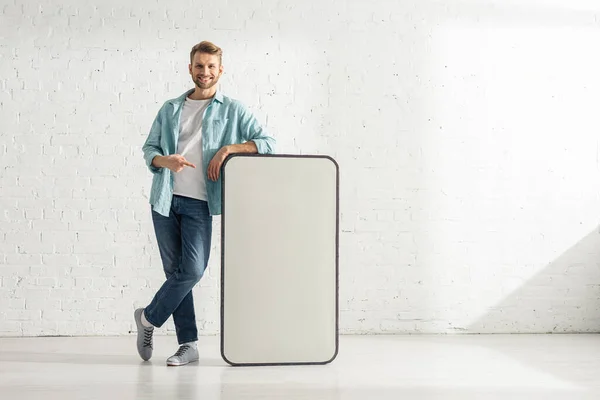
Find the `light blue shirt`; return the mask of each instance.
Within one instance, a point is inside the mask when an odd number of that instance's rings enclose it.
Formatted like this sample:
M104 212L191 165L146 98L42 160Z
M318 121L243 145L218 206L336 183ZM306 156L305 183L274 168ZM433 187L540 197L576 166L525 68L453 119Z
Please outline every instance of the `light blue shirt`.
M212 100L204 112L202 123L202 148L204 177L207 190L209 211L211 215L221 215L221 173L217 181L208 180L207 173L208 165L217 151L226 145L243 143L252 140L256 145L259 154L270 154L274 152L275 139L267 135L252 113L240 102L230 98L217 91ZM146 164L153 176L149 202L155 211L164 216L169 215L173 193L173 172L166 168L159 168L152 166L152 160L158 155L163 156L177 154L181 110L187 96L194 92L193 88L177 98L166 101L159 111L152 125L148 136L142 148Z

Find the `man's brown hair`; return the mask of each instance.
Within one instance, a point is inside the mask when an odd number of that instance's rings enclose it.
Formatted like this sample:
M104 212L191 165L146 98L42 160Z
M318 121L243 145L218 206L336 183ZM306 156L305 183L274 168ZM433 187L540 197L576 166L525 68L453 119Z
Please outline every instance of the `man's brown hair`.
M219 56L219 63L222 64L222 49L211 42L207 41L202 41L193 47L190 53L190 63L193 63L193 58L196 52L211 54Z

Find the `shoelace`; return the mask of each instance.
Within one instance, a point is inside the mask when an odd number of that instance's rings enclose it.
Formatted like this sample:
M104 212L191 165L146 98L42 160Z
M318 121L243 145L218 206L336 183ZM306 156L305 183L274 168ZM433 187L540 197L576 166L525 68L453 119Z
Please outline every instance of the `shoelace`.
M144 328L144 341L143 346L152 348L152 339L153 329Z
M191 347L188 345L182 345L175 354L175 356L181 356Z

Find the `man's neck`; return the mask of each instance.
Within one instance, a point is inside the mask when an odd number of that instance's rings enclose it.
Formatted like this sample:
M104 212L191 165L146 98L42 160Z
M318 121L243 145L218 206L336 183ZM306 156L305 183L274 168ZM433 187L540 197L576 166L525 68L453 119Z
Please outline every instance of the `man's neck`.
M216 91L216 87L215 87L208 89L201 89L197 87L196 87L193 93L191 93L188 97L193 100L206 100L211 98L215 96Z

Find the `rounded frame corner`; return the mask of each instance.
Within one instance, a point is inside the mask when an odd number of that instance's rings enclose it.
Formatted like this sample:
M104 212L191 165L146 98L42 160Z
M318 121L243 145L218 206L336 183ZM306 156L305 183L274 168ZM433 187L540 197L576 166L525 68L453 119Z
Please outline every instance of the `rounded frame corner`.
M225 355L224 348L224 347L222 343L220 353L223 360L230 366L235 367L239 365L239 364L232 361ZM221 342L223 343L223 341Z
M321 157L329 160L334 164L336 171L337 172L339 172L340 168L339 164L332 156L326 155L321 156Z
M336 335L336 344L334 352L332 356L329 360L325 361L321 364L326 365L333 363L335 361L339 354L339 344L338 339L339 335Z
M239 157L242 155L239 153L234 153L228 155L223 162L221 168L224 172L226 165L234 158Z

